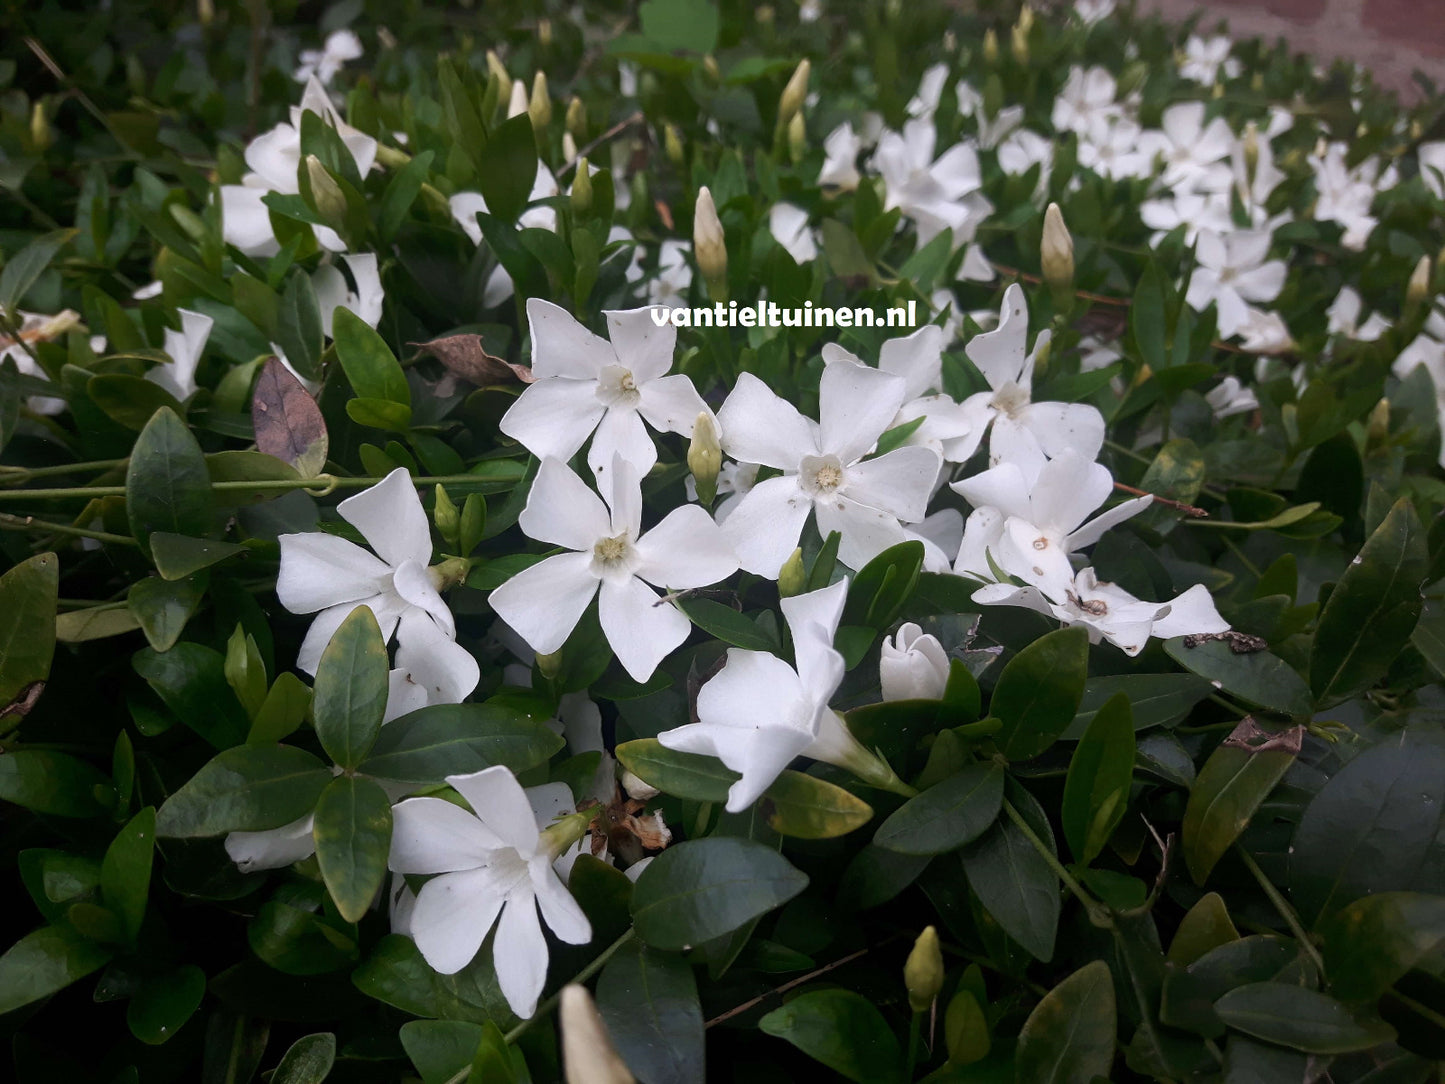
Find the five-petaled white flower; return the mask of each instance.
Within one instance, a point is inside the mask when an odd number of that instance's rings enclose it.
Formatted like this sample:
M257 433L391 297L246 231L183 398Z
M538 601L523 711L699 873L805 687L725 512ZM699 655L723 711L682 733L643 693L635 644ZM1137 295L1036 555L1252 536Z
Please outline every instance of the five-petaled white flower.
M900 523L922 521L941 461L938 452L924 447L900 447L873 459L863 460L898 414L908 387L903 379L844 359L825 365L819 392L820 423L811 421L752 374L743 373L718 413L725 451L738 460L781 470L783 475L757 482L730 511L722 527L745 570L774 579L796 545L810 511L815 511L820 534L840 531L839 559L854 570L891 545L907 540Z
M446 780L468 803L471 812L441 798L410 798L393 807L393 835L388 867L397 874L436 874L421 887L408 917L409 932L427 963L440 974L456 974L472 960L495 923L497 929L491 952L499 985L513 1011L523 1019L533 1015L546 978L549 954L538 913L557 937L567 944L586 944L592 937L590 922L553 869L554 858L539 828L529 797L506 766L495 766L472 774L448 776Z
M1283 288L1287 274L1286 264L1281 260L1267 259L1272 237L1268 230L1239 230L1222 235L1211 231L1200 231L1195 252L1198 264L1193 273L1186 296L1187 304L1200 312L1212 302L1216 304L1219 335L1226 338L1235 335L1249 323L1249 302L1269 302L1274 300Z
M901 134L890 131L882 135L871 164L885 180L885 210L898 209L915 223L919 246L925 245L945 229L951 229L955 249L972 240L977 227L994 207L982 194L980 165L975 148L967 142L955 144L934 161L936 133L932 120L920 117L907 121Z
M332 32L327 36L321 50L302 50L299 57L300 63L294 74L296 82L305 83L314 77L323 85L329 84L345 63L360 58L364 52L361 41L354 31L344 28Z
M538 298L530 298L527 307L532 343L532 371L535 378L502 418L499 428L541 458L570 459L593 433L587 463L600 481L618 455L644 476L657 461L657 452L643 419L656 430L690 435L698 415L709 411L688 376L667 373L672 367L676 330L669 322L658 327L651 307L605 313L611 342L594 335L561 307Z
M145 378L170 393L179 401L184 401L197 390L195 373L213 325L213 320L210 316L184 309L179 309L183 329L179 331L167 328L164 333L164 349L171 359L170 363L154 367L146 372Z
M318 531L280 535L281 562L277 583L277 599L294 614L317 613L298 653L297 667L313 675L326 644L346 617L359 605L370 606L387 641L395 633L403 644L418 636L460 676L475 669L476 663L464 649L454 643L455 623L428 570L433 548L426 514L406 469L398 468L376 485L339 503L337 511L371 544L374 554L347 540ZM425 624L433 624L444 635L439 639L429 636Z
M647 681L663 658L686 639L692 624L673 602L661 602L651 584L670 589L691 589L714 583L737 571L738 564L716 523L698 505L681 505L645 534L641 530L642 503L638 473L618 455L602 483L607 505L560 459L544 458L518 523L528 536L572 551L551 556L513 576L491 593L490 602L496 613L538 653L553 653L561 647L594 596L599 596L598 614L604 634L625 669L637 681Z

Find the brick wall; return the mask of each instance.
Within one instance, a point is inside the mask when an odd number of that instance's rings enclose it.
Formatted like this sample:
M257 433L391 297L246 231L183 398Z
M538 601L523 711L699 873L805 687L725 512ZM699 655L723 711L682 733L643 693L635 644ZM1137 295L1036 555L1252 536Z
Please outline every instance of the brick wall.
M1308 53L1326 62L1337 56L1352 59L1371 71L1379 84L1398 91L1410 101L1419 96L1411 77L1412 70L1421 70L1439 86L1445 88L1445 0L1137 0L1140 11L1153 11L1177 20L1202 10L1201 28L1210 29L1221 19L1227 20L1233 37L1261 36L1270 41L1283 36L1295 51Z

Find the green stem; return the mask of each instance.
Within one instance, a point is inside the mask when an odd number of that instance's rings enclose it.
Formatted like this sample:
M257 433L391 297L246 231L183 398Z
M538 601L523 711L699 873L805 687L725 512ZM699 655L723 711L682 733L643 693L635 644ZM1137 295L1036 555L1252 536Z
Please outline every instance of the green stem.
M907 1065L904 1079L912 1082L917 1062L918 1051L921 1035L921 1021L924 1014L919 1012L914 1012L911 1016L909 1031Z
M1322 981L1325 977L1326 971L1323 959L1318 949L1305 930L1293 908L1262 871L1251 854L1240 844L1236 843L1235 848L1246 867L1254 877L1279 914L1283 917L1295 937L1317 967Z
M617 951L633 939L635 935L634 929L630 926L627 930L573 977L568 984L584 984L600 971ZM506 1042L511 1045L537 1021L554 1010L560 1001L560 989L541 1004L533 1016L520 1022L503 1036ZM465 1075L453 1080L465 1080Z
M1111 928L1113 923L1106 908L1089 894L1059 861L1051 848L1045 845L1010 801L1005 798L1003 802L1003 810L1056 875L1087 910L1093 923L1101 928Z
M133 537L62 524L38 520L28 516L17 516L6 513L0 513L0 529L24 531L42 531L54 534L86 538L123 545L138 546L138 541Z
M377 484L385 479L377 477L338 477L326 473L310 478L210 482L212 492L281 492L299 489L311 491L315 496L324 496L337 489L366 488ZM126 495L126 487L122 485L0 491L0 501L15 499L54 499L83 498L87 499ZM414 485L420 487L427 486L485 482L489 480L470 474L416 477L412 479Z
M0 482L13 480L26 481L35 478L75 473L99 472L126 467L129 462L128 458L116 459L57 465L35 468L0 467Z

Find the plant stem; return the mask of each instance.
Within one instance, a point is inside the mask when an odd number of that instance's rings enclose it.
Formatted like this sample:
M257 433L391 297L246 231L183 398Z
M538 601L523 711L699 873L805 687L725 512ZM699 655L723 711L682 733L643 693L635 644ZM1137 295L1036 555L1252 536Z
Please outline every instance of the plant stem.
M62 524L38 520L28 516L18 516L6 513L0 513L0 529L24 531L35 530L61 535L93 539L97 541L133 546L139 546L138 541L133 537Z
M1246 867L1254 877L1279 914L1283 917L1295 937L1317 967L1322 981L1325 977L1326 971L1323 959L1318 949L1305 930L1293 908L1264 874L1253 857L1242 844L1236 843L1235 848Z
M634 938L635 930L630 926L627 930L573 977L568 984L583 984L600 971L615 953ZM555 1009L560 1000L560 989L540 1005L532 1017L520 1022L503 1036L506 1042L511 1045L537 1021ZM465 1075L453 1080L465 1080Z
M363 488L378 484L385 479L377 477L338 477L326 473L310 478L210 482L212 492L282 492L299 489L311 491L315 496L324 496L338 489ZM126 486L120 485L40 489L23 489L0 491L0 501L15 499L42 499L95 498L126 495ZM418 487L424 486L488 482L492 480L469 474L415 477L412 481Z
M904 1079L912 1082L917 1062L918 1049L921 1036L921 1021L923 1014L915 1011L911 1015L909 1030L907 1061L907 1066Z
M0 467L0 482L13 480L22 482L35 478L75 473L101 472L128 466L129 458L115 459L56 465L46 467L28 468Z
M1112 928L1112 921L1106 908L1089 894L1059 861L1052 849L1045 845L1010 801L1006 797L1003 801L1003 810L1056 875L1088 911L1092 922L1102 928Z

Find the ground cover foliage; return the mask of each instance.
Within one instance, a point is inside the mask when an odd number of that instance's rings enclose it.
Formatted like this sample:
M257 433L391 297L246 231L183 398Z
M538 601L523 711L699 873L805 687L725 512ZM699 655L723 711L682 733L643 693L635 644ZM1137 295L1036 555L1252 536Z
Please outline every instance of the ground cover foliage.
M0 789L11 930L0 963L0 1019L17 1081L782 1081L1430 1081L1445 1055L1445 602L1445 450L1445 104L1431 86L1407 109L1361 75L1192 26L1168 28L1099 0L1035 11L1008 4L649 1L632 5L132 4L28 6L0 45ZM918 312L920 328L659 324L648 306L751 310L758 304Z

